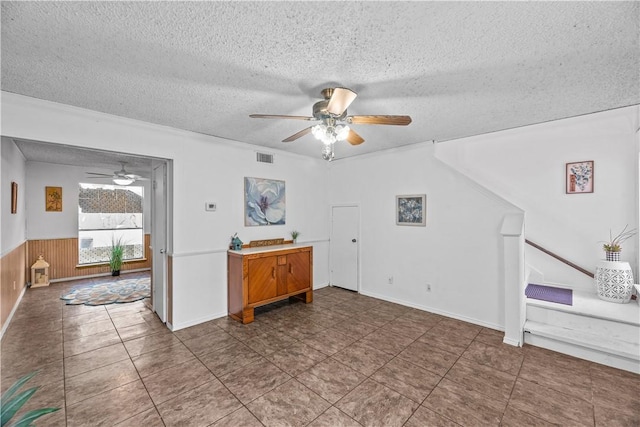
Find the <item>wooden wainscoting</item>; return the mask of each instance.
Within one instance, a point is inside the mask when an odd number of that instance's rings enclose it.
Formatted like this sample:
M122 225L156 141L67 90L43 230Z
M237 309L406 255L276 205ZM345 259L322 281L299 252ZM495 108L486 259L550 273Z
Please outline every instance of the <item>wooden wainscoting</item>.
M65 238L61 239L29 240L27 252L27 265L30 266L36 261L39 254L43 254L45 259L50 265L49 271L50 275L50 280L63 279L72 279L76 277L88 276L109 273L110 269L108 264L84 266L77 267L78 259L78 238ZM123 264L121 271L151 268L150 234L145 234L144 242L145 260L137 261L128 261Z
M27 244L25 242L1 258L0 265L0 322L0 329L4 326L21 293L26 285L27 280L26 275L27 270L26 255Z

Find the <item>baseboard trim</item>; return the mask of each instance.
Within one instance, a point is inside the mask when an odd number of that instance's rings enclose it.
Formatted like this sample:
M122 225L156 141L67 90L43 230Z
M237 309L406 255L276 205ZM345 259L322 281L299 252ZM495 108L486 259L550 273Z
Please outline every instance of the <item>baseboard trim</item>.
M50 283L54 283L70 281L91 278L100 277L111 276L111 273L100 273L98 274L89 275L81 276L77 276L66 278L62 278L54 279L50 280ZM122 270L120 277L130 273L149 271L152 269L150 268L141 268L143 269Z
M10 313L0 332L0 340L1 340L9 326L16 311L19 306L28 286L24 286L21 291L19 296Z
M203 323L209 321L217 319L223 317L225 317L229 314L225 311L226 312L221 312L206 316L196 319L184 322L173 323L170 328L173 332L183 329Z
M363 295L406 306L441 315L488 328L504 332L504 326L499 325L472 318L438 309L397 299L374 293L360 290L360 293Z

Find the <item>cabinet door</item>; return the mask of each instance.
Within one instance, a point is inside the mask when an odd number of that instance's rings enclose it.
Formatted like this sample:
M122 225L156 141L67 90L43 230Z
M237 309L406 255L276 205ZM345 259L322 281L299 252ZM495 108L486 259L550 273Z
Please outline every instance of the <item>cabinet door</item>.
M273 298L277 296L277 290L276 257L263 257L265 258L248 259L248 303L250 304Z
M287 286L287 292L290 293L309 288L311 283L310 278L310 252L301 252L287 255L287 272L286 276Z

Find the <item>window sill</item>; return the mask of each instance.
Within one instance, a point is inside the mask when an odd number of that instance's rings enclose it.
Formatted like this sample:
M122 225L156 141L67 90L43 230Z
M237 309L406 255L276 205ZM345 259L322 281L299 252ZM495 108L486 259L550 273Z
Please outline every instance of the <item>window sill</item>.
M109 266L109 262L105 262L101 262L84 264L77 264L76 267L77 268L95 267L98 266ZM136 259L125 260L124 259L123 264L134 263L145 262L148 260L145 258L138 258Z

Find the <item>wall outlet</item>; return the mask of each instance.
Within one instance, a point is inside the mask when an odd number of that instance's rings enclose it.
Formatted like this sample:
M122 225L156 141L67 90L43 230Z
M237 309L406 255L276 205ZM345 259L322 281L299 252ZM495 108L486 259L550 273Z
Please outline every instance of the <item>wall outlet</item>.
M205 210L208 211L216 211L217 207L217 204L214 202L206 202L205 205Z
M393 284L394 278L393 280L393 276L389 276L388 279L388 284Z
M428 283L426 285L426 290L427 292L431 292L432 288L431 289L431 285L432 284Z

